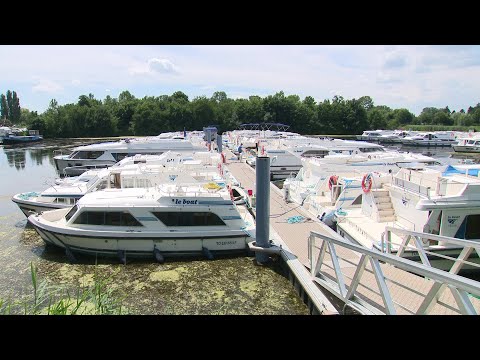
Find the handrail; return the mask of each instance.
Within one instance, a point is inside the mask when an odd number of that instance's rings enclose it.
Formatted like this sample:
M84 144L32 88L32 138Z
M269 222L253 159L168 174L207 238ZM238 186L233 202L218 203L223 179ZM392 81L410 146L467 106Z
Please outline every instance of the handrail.
M408 235L419 237L425 239L446 242L457 245L467 247L471 247L480 248L480 239L468 240L450 237L414 231L401 229L390 226L386 226L384 230L393 232L397 234Z
M422 314L428 314L435 304L443 305L452 311L463 314L477 314L480 304L476 301L476 308L471 301L470 294L480 298L480 282L457 275L454 271L448 272L420 263L351 243L343 239L332 238L311 230L308 245L311 274L317 282L346 303L361 313L370 314L397 314L395 305L411 313ZM422 276L432 285L416 310L409 310L407 306L394 301L394 296L398 296L398 292L391 293L386 281L401 286L404 291L410 291L416 295L424 295L415 289L399 283L391 278L384 275L381 263L392 265L399 271L404 271ZM377 304L373 301L365 301L357 289L359 285L367 287L360 282L364 272L374 273L379 292L383 304ZM344 259L337 254L345 253L345 248L361 255L353 279L347 276L340 265L340 259L351 264L351 260ZM447 286L450 289L458 309L438 299ZM336 282L332 284L332 280L321 272L323 266L333 268L335 272ZM325 264L325 255L327 251L331 255L332 265ZM352 279L348 288L344 278ZM322 240L321 247L316 244L317 238ZM318 256L314 256L314 249L320 249ZM463 256L468 256L469 252L463 251ZM368 262L371 266L371 270L366 268ZM402 295L399 301L404 300L406 296ZM399 230L390 226L388 230ZM342 252L335 250L340 247Z

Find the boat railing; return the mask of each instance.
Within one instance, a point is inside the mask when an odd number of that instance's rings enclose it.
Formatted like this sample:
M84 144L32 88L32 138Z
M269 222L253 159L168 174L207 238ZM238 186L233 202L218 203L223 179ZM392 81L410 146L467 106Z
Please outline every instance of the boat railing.
M431 187L430 186L426 186L409 181L398 177L394 177L393 180L393 184L398 187L405 189L418 194L426 196L428 198L430 198Z
M433 267L429 264L416 262L349 242L344 239L327 236L311 230L308 243L309 264L312 278L315 282L345 303L344 310L348 307L362 314L417 314L421 315L436 313L467 314L474 315L478 314L480 307L480 282L457 275L458 266L448 272ZM462 252L463 257L468 252ZM388 229L393 232L393 227Z
M401 220L402 221L406 222L410 225L412 225L408 228L404 226L400 223L399 222L395 223L394 227L396 226L402 229L415 231L416 229L416 224L410 220L403 216L399 214L395 214L397 218Z
M68 177L72 171L75 172L75 170L80 170L84 169L85 171L89 170L93 170L104 169L112 166L114 164L110 163L106 163L102 164L91 164L74 166L66 167L63 170L63 176Z
M157 189L162 196L175 197L207 197L222 198L222 194L216 192L221 188L209 189L205 188L204 190L196 189L198 190L192 190L185 188L181 188L174 190L168 190L162 189L162 187L157 185Z

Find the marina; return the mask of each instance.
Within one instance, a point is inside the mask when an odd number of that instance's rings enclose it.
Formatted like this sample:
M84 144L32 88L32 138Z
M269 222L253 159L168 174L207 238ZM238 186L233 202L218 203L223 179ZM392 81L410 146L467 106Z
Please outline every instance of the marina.
M272 266L280 266L283 278L294 293L298 306L311 314L399 314L428 313L433 314L478 313L480 306L475 297L480 295L477 281L458 275L471 255L480 251L475 242L450 238L447 234L429 235L433 241L452 242L460 247L449 273L433 267L429 262L428 249L418 248L425 234L412 231L398 235L398 227L388 228L390 240L397 236L405 236L404 249L417 245L419 261L415 262L404 258L405 251L384 252L357 245L341 236L300 204L290 201L283 191L270 182L270 157L264 155L257 158L264 173L248 164L248 160L255 152L249 152L243 156L224 148L222 153L205 168L202 177L197 173L202 160L187 159L184 163L193 162L188 170L182 170L172 177L172 169L150 167L155 173L147 186L145 175L133 169L139 166L146 170L146 161L125 170L116 169L118 177L108 169L99 170L98 174L107 172L106 179L113 175L105 188L86 194L70 206L40 214L26 213L33 228L23 220L18 222L19 228L25 227L22 236L29 238L44 256L62 257L63 268L75 268L78 258L82 267L93 260L109 267L145 265L150 268L157 266L163 268L149 275L148 279L174 285L189 272L185 269L198 263L248 261L260 264L259 259L268 259L269 266L255 266L268 272ZM179 239L187 235L182 226L200 225L202 234L188 245ZM227 231L231 226L238 227L220 242L234 245L228 249L223 248L215 238L210 245L208 238L222 236L218 231ZM165 262L164 256L168 253L194 257L189 262L182 259ZM13 157L7 155L11 168L25 169L25 160L17 165ZM79 180L64 178L56 186L67 187ZM223 250L242 250L245 255L231 257ZM142 225L141 232L128 230L120 236L121 227L129 228ZM240 212L235 215L221 213L222 206ZM150 258L150 265L137 260L135 254ZM116 265L102 256L109 253L118 259ZM50 171L54 167L53 150L48 154ZM58 172L53 171L47 180L53 185ZM86 183L98 176L85 172ZM152 286L136 282L140 291ZM193 205L196 218L187 219ZM121 175L122 171L133 176L129 181ZM233 236L242 237L241 244L231 240ZM459 163L446 152L448 162ZM214 199L218 199L222 204L216 211ZM248 285L244 282L240 289L248 289L253 283ZM208 206L197 208L207 198ZM41 192L39 185L28 190ZM247 252L254 254L256 261L247 256ZM213 153L202 158L215 159ZM269 207L265 218L264 207L267 203ZM225 294L224 290L213 290L218 294ZM266 235L269 244L261 243ZM129 243L128 238L142 240ZM225 253L216 260L218 251ZM212 313L230 313L221 311L212 310ZM210 294L208 303L215 302ZM269 200L262 199L264 191ZM173 216L177 210L182 217ZM210 258L215 260L202 260L198 257ZM269 186L266 193L261 186ZM179 313L170 309L165 313ZM196 308L193 313L204 313ZM390 280L395 286L386 286ZM266 184L258 185L262 178ZM226 173L231 180L225 181ZM323 152L322 158L330 156ZM88 243L90 248L81 248ZM407 295L408 290L416 295ZM166 238L162 238L163 227ZM153 232L148 236L151 225ZM79 239L89 237L88 241Z
M427 260L420 264L353 244L342 238L325 226L311 218L298 206L293 207L285 204L282 194L272 186L270 205L278 218L271 215L271 225L277 246L281 247L280 253L290 267L292 274L290 278L312 313L331 314L353 312L363 314L476 314L480 311L480 302L476 297L480 296L480 284L476 281L456 275L464 265L463 261L473 252L480 253L480 248L476 242L465 241L461 244L462 250L449 273L432 267ZM231 164L232 172L241 179L244 186L252 186L255 178L251 172L241 164ZM306 220L297 223L288 221L292 216ZM327 294L336 297L340 304L329 300ZM422 259L426 258L425 252L421 249L418 254ZM323 239L322 245L316 245L315 239ZM312 282L319 284L319 288L312 288ZM451 293L445 291L447 285Z
M210 315L215 314L262 315L304 315L308 314L308 308L297 295L287 279L281 275L283 270L277 263L267 267L255 266L253 257L239 256L225 256L211 261L201 257L170 259L161 264L152 259L127 257L127 264L120 263L117 258L107 258L77 255L78 263L71 263L61 248L47 246L11 199L15 193L29 190L39 192L54 184L57 176L53 161L53 151L64 146L69 147L101 141L101 139L86 139L61 141L44 140L43 144L20 148L0 147L0 167L2 172L0 198L0 218L2 222L0 237L0 259L2 266L0 273L0 299L25 298L32 288L30 266L31 261L38 267L38 276L52 286L66 286L73 292L80 286L94 286L94 278L109 279L109 288L123 300L124 307L129 309L128 313L153 315L170 314L193 314Z

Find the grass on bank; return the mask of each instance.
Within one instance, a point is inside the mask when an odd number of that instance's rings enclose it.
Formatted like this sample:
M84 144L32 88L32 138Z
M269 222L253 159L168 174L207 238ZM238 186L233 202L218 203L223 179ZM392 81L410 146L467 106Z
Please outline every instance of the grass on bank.
M8 300L0 299L0 314L5 315L15 314L34 315L117 315L128 314L128 309L124 307L122 303L123 299L119 299L108 286L111 278L100 278L95 271L93 286L84 287L78 287L74 292L65 287L53 286L48 284L45 280L39 281L37 273L37 268L32 263L30 264L32 287L32 293L19 300Z

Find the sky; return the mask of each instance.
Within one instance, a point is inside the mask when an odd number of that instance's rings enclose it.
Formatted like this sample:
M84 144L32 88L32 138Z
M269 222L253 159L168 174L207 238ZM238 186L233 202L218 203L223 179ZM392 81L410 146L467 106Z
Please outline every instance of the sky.
M375 105L385 105L394 109L405 108L418 116L425 107L448 108L452 111L466 110L480 102L480 45L238 45L67 45L0 45L0 93L5 94L7 90L16 91L22 108L43 113L53 98L60 104L77 103L79 96L91 93L101 101L108 95L116 99L122 91L127 90L136 97L170 95L176 91L181 91L188 95L190 100L203 95L209 97L216 91L223 91L231 98L247 98L252 95L264 97L282 91L287 95L312 96L318 102L338 96L348 99L370 96Z

